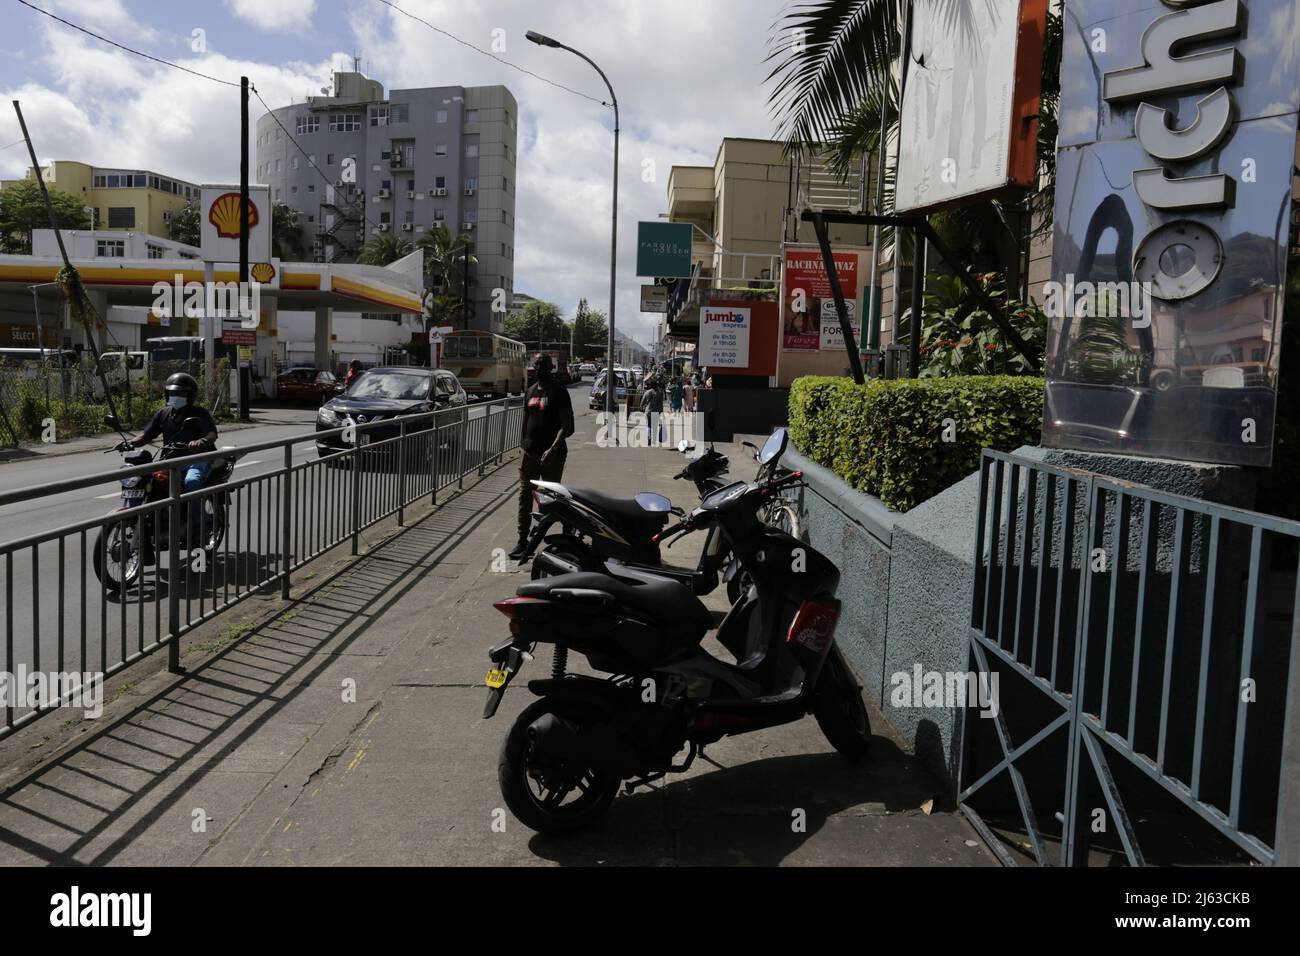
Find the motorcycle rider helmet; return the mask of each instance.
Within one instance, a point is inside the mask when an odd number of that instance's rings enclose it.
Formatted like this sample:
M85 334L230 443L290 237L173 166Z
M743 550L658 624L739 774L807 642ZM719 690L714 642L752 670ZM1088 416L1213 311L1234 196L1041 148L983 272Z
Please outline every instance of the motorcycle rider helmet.
M198 392L198 385L194 377L184 372L176 372L167 378L164 387L164 392L168 405L174 407L183 407L195 404ZM173 401L173 399L184 399L180 402Z

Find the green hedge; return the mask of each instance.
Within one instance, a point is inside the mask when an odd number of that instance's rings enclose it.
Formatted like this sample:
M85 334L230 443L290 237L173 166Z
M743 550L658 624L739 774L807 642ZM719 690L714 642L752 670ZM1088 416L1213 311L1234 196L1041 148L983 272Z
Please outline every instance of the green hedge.
M833 471L853 487L880 498L888 507L905 512L977 470L982 448L1008 451L1025 444L1037 444L1041 434L1044 381L1040 378L1016 376L971 376L939 379L875 381L859 386L846 378L804 377L793 382L789 403L789 430L795 446L811 460ZM954 424L954 441L944 441L946 419Z

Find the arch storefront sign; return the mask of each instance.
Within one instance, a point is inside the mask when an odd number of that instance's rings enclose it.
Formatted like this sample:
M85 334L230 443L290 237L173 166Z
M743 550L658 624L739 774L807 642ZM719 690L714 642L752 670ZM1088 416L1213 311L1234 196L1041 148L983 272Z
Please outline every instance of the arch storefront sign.
M1295 0L1173 0L1138 5L1125 0L1066 0L1051 290L1037 290L1050 315L1044 445L1232 464L1267 465L1271 460L1300 88L1300 21Z

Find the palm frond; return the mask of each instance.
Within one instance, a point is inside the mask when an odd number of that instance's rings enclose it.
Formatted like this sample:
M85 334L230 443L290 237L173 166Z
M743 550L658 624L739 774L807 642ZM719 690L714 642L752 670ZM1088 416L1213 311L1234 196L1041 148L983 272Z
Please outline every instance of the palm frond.
M797 5L774 24L769 37L767 62L777 61L766 81L774 84L769 97L769 107L777 123L777 136L785 140L789 151L826 140L836 123L888 77L897 52L898 0L820 0Z

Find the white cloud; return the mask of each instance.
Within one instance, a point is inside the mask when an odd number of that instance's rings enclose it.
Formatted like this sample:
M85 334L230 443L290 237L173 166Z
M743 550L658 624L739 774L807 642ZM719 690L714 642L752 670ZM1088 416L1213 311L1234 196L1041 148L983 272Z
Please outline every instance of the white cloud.
M275 31L298 30L310 27L317 0L226 0L229 6L236 16L265 31Z
M647 342L659 318L639 311L640 278L635 275L636 224L666 210L667 179L673 164L712 165L722 136L769 137L773 131L762 83L770 69L764 62L768 26L780 12L779 1L702 3L697 0L662 0L654 5L628 0L572 0L562 5L523 5L505 0L477 0L467 8L463 0L403 0L402 8L489 50L499 28L507 48L498 55L556 82L602 99L608 97L599 75L573 54L527 43L523 34L531 28L577 48L601 66L613 84L621 109L617 327ZM376 19L368 8L354 8L352 24L368 66L373 64L390 88L445 84L509 86L520 106L515 280L515 289L554 301L570 316L581 296L601 310L608 308L612 131L611 111L489 59L397 13ZM654 179L642 178L648 167Z
M527 43L523 32L532 28L570 44L601 64L616 89L621 108L618 327L646 342L658 318L639 313L640 278L634 275L636 224L665 210L667 180L673 164L712 164L722 136L771 137L764 84L767 29L780 12L780 0L711 2L664 0L652 6L635 0L570 0L562 5L525 4L507 0L401 0L404 8L485 49L504 38L500 56L566 86L603 99L605 86L590 67L572 54ZM346 7L353 38L363 57L363 70L392 89L438 85L507 85L520 103L514 288L555 301L570 316L582 296L594 307L607 308L612 147L611 111L489 58L371 0L360 0ZM21 98L41 159L70 159L156 170L194 181L230 181L238 170L238 91L114 50L40 17L21 88L3 91L8 98ZM273 108L328 86L332 69L350 64L348 53L321 49L316 62L257 63L211 52L177 62L224 79L247 73ZM236 14L270 30L288 22L305 23L316 5L310 0L227 0ZM0 176L20 176L28 164L20 147L0 152ZM20 138L11 112L0 111L0 146ZM109 8L119 1L61 0ZM254 122L262 108L253 100Z

